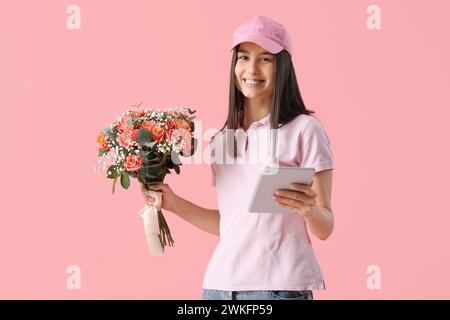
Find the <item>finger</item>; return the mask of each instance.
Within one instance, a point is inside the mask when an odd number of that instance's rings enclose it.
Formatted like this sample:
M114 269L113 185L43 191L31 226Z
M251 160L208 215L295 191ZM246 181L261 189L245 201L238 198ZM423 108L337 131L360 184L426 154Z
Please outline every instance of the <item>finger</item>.
M289 185L289 187L290 189L299 191L304 193L310 196L314 196L317 194L312 190L310 185L305 185L297 183L293 183Z
M296 211L296 208L290 205L280 202L276 202L278 206L284 208L294 211Z
M275 195L279 196L279 197L292 199L303 202L308 203L314 201L314 197L311 197L302 192L296 191L278 190Z
M304 203L298 200L292 199L293 198L288 198L277 196L276 196L274 200L277 202L281 203L279 204L291 205L289 206L299 207L303 205L304 205Z
M295 207L288 204L281 203L277 203L277 205L283 208L285 208L303 216L304 217L306 217L305 212L308 212L304 210L309 210L302 207ZM312 215L309 212L308 216Z
M160 190L165 191L169 188L169 185L165 183L159 183L156 185L156 189Z
M151 184L150 186L149 184L149 189L153 190L157 190L161 188L161 185L159 184Z
M278 196L278 199L285 202L286 203L297 207L304 206L311 206L315 204L315 199L311 197L305 196L303 195L304 198L297 199L293 198Z
M299 200L303 199L301 198L306 196L305 195L305 194L301 192L297 191L291 191L284 189L280 189L275 192L276 197L277 196L279 196L287 198L291 198Z
M143 184L141 184L141 191L145 194L150 194L149 190L150 191L151 190L149 185L148 187L147 185L147 187Z

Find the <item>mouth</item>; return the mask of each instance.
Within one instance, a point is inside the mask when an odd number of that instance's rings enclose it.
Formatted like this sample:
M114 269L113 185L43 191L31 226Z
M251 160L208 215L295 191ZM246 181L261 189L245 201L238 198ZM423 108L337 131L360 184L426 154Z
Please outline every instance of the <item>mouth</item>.
M262 84L266 81L265 80L255 79L248 79L244 78L244 81L247 85L252 87L261 85Z

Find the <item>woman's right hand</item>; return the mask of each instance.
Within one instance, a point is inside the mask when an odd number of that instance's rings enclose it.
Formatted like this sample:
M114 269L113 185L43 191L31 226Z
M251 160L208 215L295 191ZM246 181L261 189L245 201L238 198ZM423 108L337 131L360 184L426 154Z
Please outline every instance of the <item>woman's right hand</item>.
M173 191L168 184L164 183L156 183L158 184L154 184L150 185L151 190L155 191L156 190L162 190L162 201L161 208L171 211L172 211L175 206L175 202L177 201L178 197ZM140 187L143 196L146 203L151 204L155 200L150 194L149 190L145 189L143 184L141 182Z

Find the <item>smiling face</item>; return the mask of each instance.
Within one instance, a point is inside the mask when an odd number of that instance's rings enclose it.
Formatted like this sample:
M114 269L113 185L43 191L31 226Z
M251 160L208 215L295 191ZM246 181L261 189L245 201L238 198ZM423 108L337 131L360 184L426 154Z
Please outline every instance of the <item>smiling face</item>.
M236 84L239 91L248 99L256 98L261 99L272 98L274 85L274 67L275 59L274 55L268 52L263 48L256 44L251 42L244 42L239 45L239 47L235 69Z

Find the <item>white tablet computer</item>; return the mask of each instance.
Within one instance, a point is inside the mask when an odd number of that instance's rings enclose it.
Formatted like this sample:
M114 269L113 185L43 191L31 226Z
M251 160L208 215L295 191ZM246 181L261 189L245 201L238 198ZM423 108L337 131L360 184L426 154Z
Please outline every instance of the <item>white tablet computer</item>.
M288 189L289 184L296 183L310 185L313 179L315 172L314 168L288 167L269 167L265 166L259 175L250 202L248 212L255 212L280 213L292 213L292 211L285 208L279 207L273 199L274 193L279 189Z

